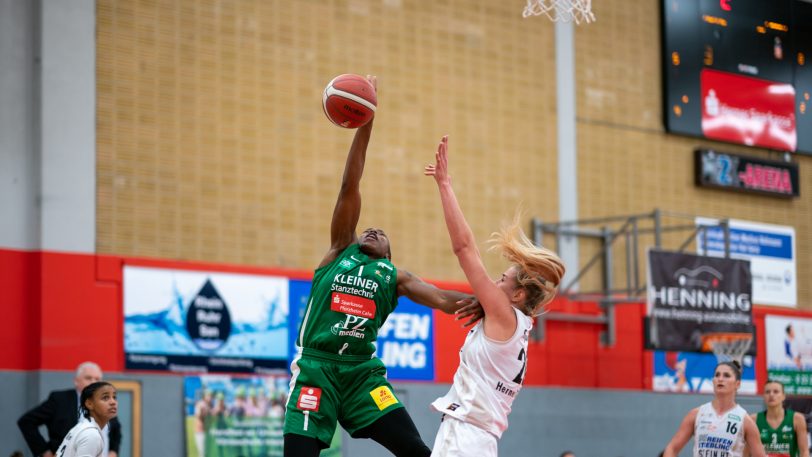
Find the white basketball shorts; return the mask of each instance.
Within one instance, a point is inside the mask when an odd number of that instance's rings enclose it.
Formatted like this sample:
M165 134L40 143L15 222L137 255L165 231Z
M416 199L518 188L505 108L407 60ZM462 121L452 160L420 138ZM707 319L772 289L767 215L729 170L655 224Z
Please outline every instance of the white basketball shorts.
M446 415L441 423L433 446L432 457L498 457L497 438L493 435L478 427Z

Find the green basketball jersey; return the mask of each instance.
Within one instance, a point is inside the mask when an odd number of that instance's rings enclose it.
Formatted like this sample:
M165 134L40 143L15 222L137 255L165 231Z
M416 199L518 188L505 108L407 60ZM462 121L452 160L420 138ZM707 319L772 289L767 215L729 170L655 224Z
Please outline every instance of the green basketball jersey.
M765 449L766 454L771 457L797 457L799 453L797 446L797 441L793 423L794 410L785 409L785 415L783 420L776 429L771 428L766 418L766 411L759 412L757 415L756 423L760 432L760 437Z
M378 330L397 305L397 270L387 258L373 259L362 252L358 243L353 243L338 255L331 263L315 270L311 291L306 309L300 324L297 345L304 348L335 354L337 358L359 356L369 358L374 352Z

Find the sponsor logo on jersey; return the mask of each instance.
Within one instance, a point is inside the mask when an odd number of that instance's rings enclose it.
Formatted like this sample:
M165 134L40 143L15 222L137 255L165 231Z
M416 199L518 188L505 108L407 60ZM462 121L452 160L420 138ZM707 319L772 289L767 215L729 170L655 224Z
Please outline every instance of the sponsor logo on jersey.
M357 259L352 255L350 255L350 258L355 261L361 263L359 262L363 262L361 260Z
M302 386L296 405L298 409L308 411L319 411L320 398L322 394L322 389L314 387Z
M495 390L504 394L505 394L510 397L515 397L516 393L515 391L505 386L500 382L498 382L495 388Z
M349 260L345 259L343 259L340 261L340 265L341 267L349 269L349 268L353 268L355 264Z
M740 416L733 414L728 414L727 418L732 419L737 421L741 421L742 420Z
M793 427L788 425L784 425L781 430L783 432L789 432L793 431Z
M337 336L344 337L350 337L360 339L365 339L365 329L364 325L369 319L352 315L347 315L345 319L334 324L331 328L331 333Z
M449 410L450 411L454 411L460 407L462 405L455 403L450 403L445 409Z
M391 391L388 386L381 386L369 392L379 410L383 410L392 405L399 403L397 399Z
M378 262L377 265L378 266L382 268L386 269L390 271L394 271L394 269L389 265L383 262Z
M331 310L342 313L367 318L374 318L376 313L376 305L373 300L353 295L333 292L331 299Z

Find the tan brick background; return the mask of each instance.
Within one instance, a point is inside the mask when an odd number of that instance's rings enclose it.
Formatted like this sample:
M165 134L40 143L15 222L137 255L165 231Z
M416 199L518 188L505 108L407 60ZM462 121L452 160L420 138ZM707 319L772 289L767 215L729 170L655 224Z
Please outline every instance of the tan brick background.
M321 93L328 80L342 72L379 75L379 106L362 189L364 203L359 229L375 224L390 234L395 264L431 279L462 280L462 275L449 248L435 184L421 174L442 134L450 133L452 173L460 201L484 252L487 235L511 218L517 205L545 221L557 221L554 24L543 18L521 19L524 0L456 0L434 1L384 0L149 0L128 1L98 0L98 7L98 252L102 253L307 269L312 269L328 247L330 218L352 132L333 126L321 113ZM665 134L662 122L659 20L658 2L647 0L595 0L596 23L576 28L579 212L582 218L647 212L657 208L675 212L788 225L796 227L800 304L808 309L812 291L805 280L812 271L812 198L785 200L695 188L693 181L693 148L700 145L769 158L770 152ZM802 191L812 189L811 157L799 157ZM494 276L505 265L492 254L483 254ZM594 253L593 243L585 243L580 253L585 260ZM669 237L670 245L687 237L687 233Z

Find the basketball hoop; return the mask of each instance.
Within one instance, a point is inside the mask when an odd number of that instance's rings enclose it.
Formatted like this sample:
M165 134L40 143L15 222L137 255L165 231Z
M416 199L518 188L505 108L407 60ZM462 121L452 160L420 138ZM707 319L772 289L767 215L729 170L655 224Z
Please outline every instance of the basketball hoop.
M523 13L523 17L545 15L551 20L555 22L574 22L579 25L582 21L588 23L595 21L595 17L591 10L591 0L527 0L527 4L524 9Z
M748 333L708 333L702 335L702 347L703 351L713 352L719 362L737 361L743 367L742 360L744 356L750 348L752 343L752 334Z

